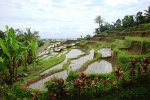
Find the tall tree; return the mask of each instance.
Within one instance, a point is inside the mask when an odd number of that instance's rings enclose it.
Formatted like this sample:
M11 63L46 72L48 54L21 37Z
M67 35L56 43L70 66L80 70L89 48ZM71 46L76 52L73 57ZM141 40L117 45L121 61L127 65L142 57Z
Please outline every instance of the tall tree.
M100 32L100 28L103 22L103 18L102 20L101 16L97 16L95 20L95 22L99 24L99 34Z
M94 33L99 34L99 28L96 28Z
M149 5L148 10L143 10L146 12L144 13L146 17L146 22L149 23L150 23L150 7Z
M106 22L100 26L100 31L103 32L107 30L108 30L112 29L112 25L107 22Z
M137 13L135 19L136 17L136 22L137 24L141 24L145 23L145 17L144 17L142 12L139 12Z
M121 20L119 18L114 24L115 28L121 28Z
M136 24L135 23L133 16L129 15L131 16L126 15L122 20L122 24L124 28L128 27L132 27Z
M91 37L88 33L85 37L86 39L90 39Z

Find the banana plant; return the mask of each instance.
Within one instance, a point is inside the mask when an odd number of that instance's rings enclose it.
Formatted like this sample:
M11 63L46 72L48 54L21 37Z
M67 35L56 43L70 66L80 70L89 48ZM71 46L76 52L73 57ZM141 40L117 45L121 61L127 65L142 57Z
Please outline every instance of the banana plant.
M22 50L16 37L14 29L12 28L8 29L10 28L6 27L6 31L5 34L6 34L4 39L0 39L0 46L3 52L3 56L5 61L5 65L9 70L10 79L9 82L12 83L14 79L15 80L17 76L17 69L20 57L21 52Z
M36 58L37 58L36 55L36 51L38 47L38 45L37 41L33 40L32 39L29 43L29 48L32 54L32 59L35 66Z
M24 67L24 71L27 72L28 70L28 61L27 63L28 55L28 47L24 46L26 45L21 44L22 50L21 55L22 63Z
M3 62L3 60L1 56L0 58L0 62Z

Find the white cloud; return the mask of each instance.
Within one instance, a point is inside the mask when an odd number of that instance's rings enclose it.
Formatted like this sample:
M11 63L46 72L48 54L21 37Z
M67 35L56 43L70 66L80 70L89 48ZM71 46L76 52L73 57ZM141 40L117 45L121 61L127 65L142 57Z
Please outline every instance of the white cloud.
M105 20L110 22L114 21L118 18L122 18L125 14L133 14L138 11L142 9L142 10L145 9L145 5L147 7L148 3L150 3L148 0L85 0L87 1L79 0L2 0L0 3L0 14L1 12L0 19L1 19L0 24L0 28L4 28L6 24L10 26L12 26L16 28L21 28L30 27L34 29L34 30L38 30L40 31L40 35L44 38L58 38L79 37L79 36L93 33L94 29L94 28L98 25L94 23L94 19L97 15L101 15Z
M143 2L143 1L147 1L149 0L145 0L141 1L143 0L105 0L105 3L110 6L116 7L119 6L130 5L134 4L135 6L135 4Z

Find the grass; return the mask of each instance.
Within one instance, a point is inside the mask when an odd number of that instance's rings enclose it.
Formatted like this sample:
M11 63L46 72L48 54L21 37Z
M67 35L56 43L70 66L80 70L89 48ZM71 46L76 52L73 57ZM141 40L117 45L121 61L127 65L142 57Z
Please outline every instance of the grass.
M133 42L140 43L142 46L144 42L147 46L148 43L148 46L149 46L150 42L150 39L149 38L141 37L125 37L125 40L118 40L116 39L113 43L112 41L112 45L114 52L118 53L119 55L126 56L131 56L130 53L124 50L120 50L123 48L128 48L132 47L132 44ZM136 56L138 55L133 55ZM150 48L148 47L146 47L148 48Z
M89 45L89 47L94 49L97 50L101 49L102 48L110 48L111 46L111 44L107 42L96 42L92 45Z
M103 48L110 48L111 47L111 43L106 42L92 41L85 40L81 40L79 43L79 45L83 46L82 47L86 46L90 49L94 49L97 50Z
M150 27L150 23L146 23L148 24L141 24L137 27L145 28L149 28Z
M42 72L60 63L63 61L64 61L65 57L64 53L63 55L62 55L59 57L53 57L47 60L44 60L38 63L40 64L36 67L31 66L31 69L30 67L29 72L34 70L36 68L41 68L41 69L37 71L32 73L26 78L25 77L25 81L27 81L31 80L35 77L37 76Z
M101 32L103 33L97 34L96 33L95 37L107 37L108 35L109 34L105 32Z
M150 42L150 38L144 37L125 37L125 40L130 41L145 42Z
M149 52L148 52L141 54L142 53L138 54L133 54L128 50L123 50L126 49L132 49L129 47L133 47L137 43L142 46L143 45L147 52L150 48L150 40L148 38L140 37L125 37L125 40L116 40L112 43L113 49L115 53L117 56L117 64L123 68L124 70L128 68L128 66L129 68L128 63L131 58L135 58L139 59L145 57L150 57L150 56ZM134 52L133 50L132 52Z

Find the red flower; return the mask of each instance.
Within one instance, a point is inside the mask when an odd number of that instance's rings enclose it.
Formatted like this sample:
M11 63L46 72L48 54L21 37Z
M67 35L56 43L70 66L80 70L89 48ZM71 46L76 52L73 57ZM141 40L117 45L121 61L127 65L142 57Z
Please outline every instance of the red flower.
M83 73L81 73L81 78L84 79L86 78L86 75Z
M94 77L94 82L97 83L98 79L98 77Z
M121 67L118 66L115 70L115 73L117 77L122 78L123 76L123 72L121 68Z
M55 100L55 96L53 95L51 99L51 100Z
M102 82L104 86L106 85L107 81L104 79L102 79Z

